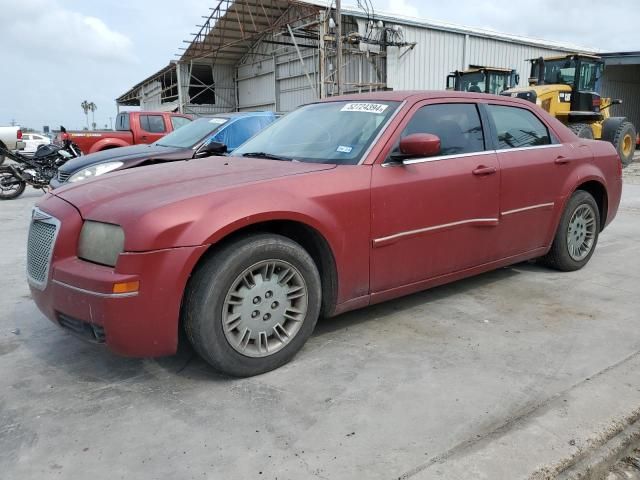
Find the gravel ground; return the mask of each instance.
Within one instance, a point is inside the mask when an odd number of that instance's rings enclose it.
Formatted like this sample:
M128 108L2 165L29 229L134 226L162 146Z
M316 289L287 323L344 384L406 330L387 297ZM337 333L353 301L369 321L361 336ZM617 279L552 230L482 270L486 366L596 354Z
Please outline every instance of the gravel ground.
M634 162L632 163L623 170L623 175L625 183L640 185L640 150L636 152L634 158Z

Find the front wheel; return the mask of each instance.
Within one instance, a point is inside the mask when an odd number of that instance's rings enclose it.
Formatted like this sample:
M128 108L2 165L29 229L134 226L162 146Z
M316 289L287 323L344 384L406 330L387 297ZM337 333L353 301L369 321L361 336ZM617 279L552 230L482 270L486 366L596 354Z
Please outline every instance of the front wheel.
M229 244L204 261L190 278L182 311L182 321L187 337L201 357L220 372L239 377L252 376L272 370L288 362L302 347L313 331L319 315L321 303L321 282L317 267L307 252L297 243L285 237L272 234L259 234Z
M8 167L0 167L0 200L8 200L17 198L23 193L26 187L26 182L15 175L12 169Z
M548 254L540 260L544 263L553 268L563 271L574 271L582 268L587 264L594 252L598 240L600 228L600 216L598 206L592 195L585 191L577 190L570 198L561 219L551 248Z

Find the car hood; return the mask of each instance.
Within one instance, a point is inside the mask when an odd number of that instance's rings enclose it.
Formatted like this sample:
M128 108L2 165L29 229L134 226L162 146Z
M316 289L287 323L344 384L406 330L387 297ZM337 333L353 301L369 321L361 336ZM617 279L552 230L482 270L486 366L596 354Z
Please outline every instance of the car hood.
M128 222L136 229L138 220L153 212L168 208L175 214L176 209L182 208L186 217L194 207L213 203L231 189L231 196L240 194L235 190L241 189L248 184L253 184L269 180L336 168L332 165L233 157L209 157L207 158L181 161L116 172L90 180L68 185L56 190L54 194L75 206L84 218L123 225Z
M170 160L191 158L194 152L190 149L143 144L124 147L114 148L86 155L70 160L63 165L60 169L63 173L71 174L90 166L102 163L114 161L120 161L124 162L123 168L133 167L151 158L161 160Z

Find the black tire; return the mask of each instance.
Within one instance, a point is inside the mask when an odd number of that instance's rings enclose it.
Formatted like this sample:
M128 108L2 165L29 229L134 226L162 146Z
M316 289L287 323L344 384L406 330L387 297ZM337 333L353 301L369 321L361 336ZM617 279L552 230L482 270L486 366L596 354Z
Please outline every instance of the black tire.
M613 137L612 142L620 157L623 166L625 167L632 163L635 152L636 140L636 131L634 125L626 120L618 128L615 132Z
M1 154L0 155L0 165L2 165L3 164L5 160L5 156Z
M195 270L188 284L182 309L182 323L187 337L198 354L219 372L236 377L248 377L275 369L289 362L301 348L314 330L321 309L321 282L318 270L312 258L300 245L286 237L273 234L257 234L228 244L203 261ZM223 325L226 312L225 302L231 297L238 280L249 269L265 261L281 261L293 266L304 280L307 293L305 298L306 314L296 330L276 352L257 357L243 354L238 351L239 345L233 346L228 338L229 334ZM262 313L258 311L258 320L253 320L253 311L250 322L260 321ZM269 306L260 304L257 308L268 310ZM254 295L250 286L247 299ZM255 349L256 340L247 340L253 343ZM266 298L264 293L264 303L269 303ZM250 317L241 315L243 320ZM243 332L240 344L244 338Z
M20 178L16 177L11 168L4 166L6 167L0 167L0 200L10 200L19 197L24 191L26 187L26 182ZM5 182L11 182L11 185L5 185Z
M592 195L583 190L579 190L573 193L566 206L562 216L551 248L547 255L541 258L541 262L550 267L558 270L567 272L579 270L587 264L594 252L597 245L600 229L600 215L598 206ZM576 259L570 252L570 235L575 233L569 231L569 227L574 214L584 207L590 209L593 215L593 242L588 252L584 258Z
M590 125L585 123L578 123L574 124L570 124L569 127L579 138L594 139L593 131Z

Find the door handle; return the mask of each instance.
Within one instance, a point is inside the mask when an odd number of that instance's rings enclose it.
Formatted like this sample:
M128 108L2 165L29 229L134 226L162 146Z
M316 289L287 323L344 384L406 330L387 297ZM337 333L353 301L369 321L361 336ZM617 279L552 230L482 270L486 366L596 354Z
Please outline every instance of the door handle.
M487 167L483 165L481 165L472 171L473 174L478 176L482 176L494 174L498 171L495 167Z
M559 165L566 164L570 163L571 160L570 159L563 156L559 156L555 159L554 163Z

